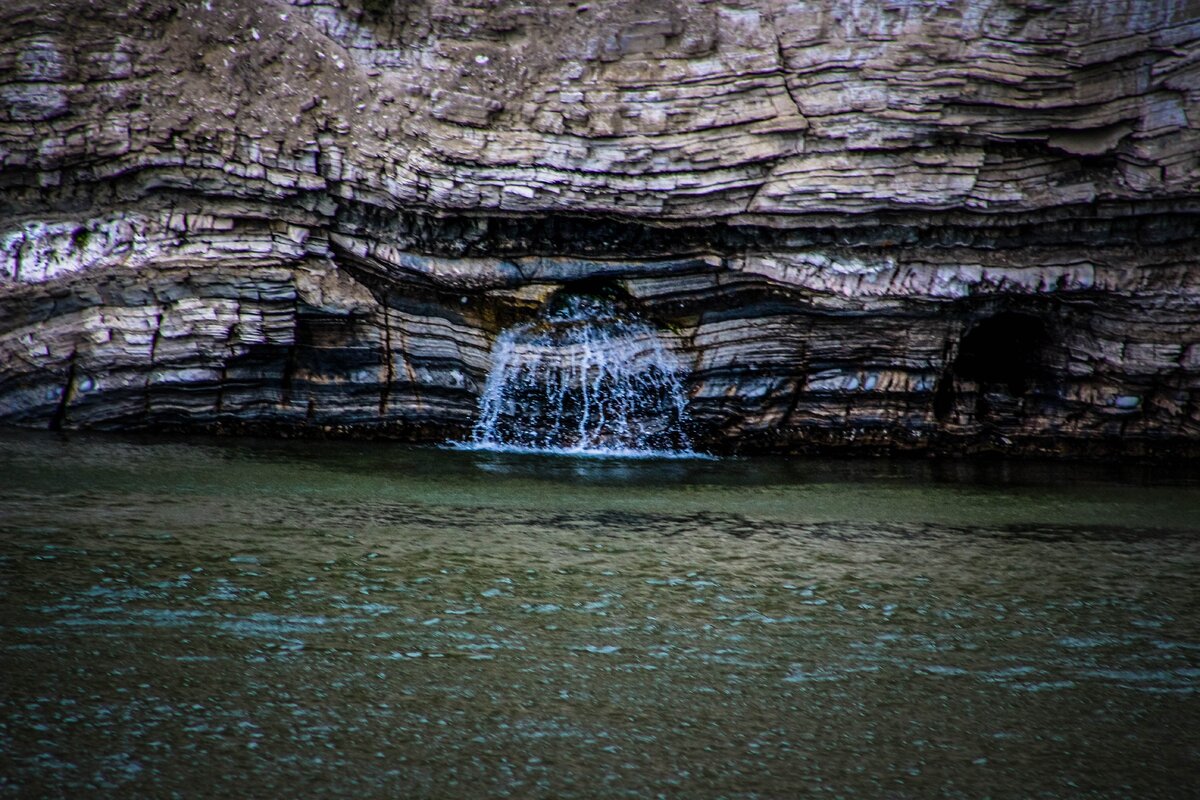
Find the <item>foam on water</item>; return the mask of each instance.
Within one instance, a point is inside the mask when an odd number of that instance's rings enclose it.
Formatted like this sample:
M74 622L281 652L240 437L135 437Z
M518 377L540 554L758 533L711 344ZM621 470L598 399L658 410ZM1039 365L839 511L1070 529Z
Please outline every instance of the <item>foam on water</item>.
M690 450L663 450L610 447L585 448L579 447L544 447L512 445L486 441L451 442L451 449L466 451L478 451L519 455L559 455L580 458L666 460L718 460L715 456Z
M492 351L492 367L480 401L480 415L471 440L459 446L471 449L614 457L695 457L687 432L687 396L682 382L683 366L652 326L610 301L590 296L570 296L558 303L540 319L507 329L498 337Z

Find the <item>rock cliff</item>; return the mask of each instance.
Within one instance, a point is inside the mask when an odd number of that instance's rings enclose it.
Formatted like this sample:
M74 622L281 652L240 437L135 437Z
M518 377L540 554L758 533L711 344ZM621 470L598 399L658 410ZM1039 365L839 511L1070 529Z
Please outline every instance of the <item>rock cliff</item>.
M0 18L0 423L60 428L237 430L387 435L425 441L463 434L475 417L492 341L562 287L612 285L629 295L689 364L693 440L717 450L861 449L1075 454L1200 453L1200 3L1195 0L886 0L608 0L604 2L449 0L5 0Z

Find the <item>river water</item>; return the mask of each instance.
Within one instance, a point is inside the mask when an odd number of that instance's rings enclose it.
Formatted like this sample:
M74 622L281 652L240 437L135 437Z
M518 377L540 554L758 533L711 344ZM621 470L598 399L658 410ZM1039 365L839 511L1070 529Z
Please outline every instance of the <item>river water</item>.
M411 448L385 444L143 439L0 434L0 796L365 797L975 798L1194 797L1200 752L1200 473L1136 468L880 461L591 459Z

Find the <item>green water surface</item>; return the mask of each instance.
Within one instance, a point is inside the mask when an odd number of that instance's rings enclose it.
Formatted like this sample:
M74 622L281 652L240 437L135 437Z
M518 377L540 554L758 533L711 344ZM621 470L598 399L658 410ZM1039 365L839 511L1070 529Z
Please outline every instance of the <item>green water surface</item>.
M963 798L1196 797L1200 754L1200 471L1177 468L897 461L587 459L442 450L375 444L72 437L0 433L0 796L531 798L571 797L766 798L817 797Z

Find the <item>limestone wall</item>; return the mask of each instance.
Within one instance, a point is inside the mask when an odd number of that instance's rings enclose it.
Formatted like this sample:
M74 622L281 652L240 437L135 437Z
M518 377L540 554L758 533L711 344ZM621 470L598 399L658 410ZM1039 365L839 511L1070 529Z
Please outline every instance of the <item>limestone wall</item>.
M1200 2L1062 0L837 1L389 2L385 0L7 1L0 20L0 421L48 427L163 427L372 432L422 439L452 435L469 425L496 331L535 312L540 298L566 282L601 279L620 282L662 326L691 364L697 439L719 449L835 447L1058 452L1190 452L1200 440Z

